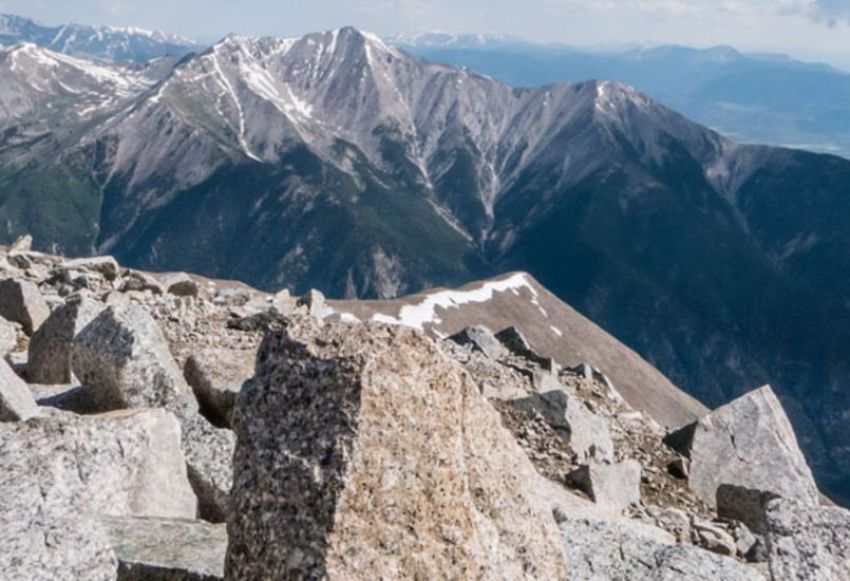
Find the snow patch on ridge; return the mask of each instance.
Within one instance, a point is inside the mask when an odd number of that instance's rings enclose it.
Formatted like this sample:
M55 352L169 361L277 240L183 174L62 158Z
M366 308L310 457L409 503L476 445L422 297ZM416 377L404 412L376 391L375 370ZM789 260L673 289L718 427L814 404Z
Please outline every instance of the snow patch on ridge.
M526 288L531 292L534 302L539 294L526 275L521 272L502 280L486 282L478 288L464 291L460 290L447 290L437 292L426 297L418 304L406 305L400 309L398 317L394 317L383 314L376 314L370 319L374 322L411 327L423 331L426 324L437 324L441 321L437 316L436 310L438 307L443 309L458 308L463 305L473 303L484 303L490 301L495 293L511 291L517 293L519 289Z

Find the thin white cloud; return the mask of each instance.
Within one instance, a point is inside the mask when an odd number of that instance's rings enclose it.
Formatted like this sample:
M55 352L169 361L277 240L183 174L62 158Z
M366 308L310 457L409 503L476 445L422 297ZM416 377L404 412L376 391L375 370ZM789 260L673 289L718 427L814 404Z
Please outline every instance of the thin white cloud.
M799 14L803 14L815 21L834 27L840 24L850 24L850 0L781 0L782 8L786 13Z

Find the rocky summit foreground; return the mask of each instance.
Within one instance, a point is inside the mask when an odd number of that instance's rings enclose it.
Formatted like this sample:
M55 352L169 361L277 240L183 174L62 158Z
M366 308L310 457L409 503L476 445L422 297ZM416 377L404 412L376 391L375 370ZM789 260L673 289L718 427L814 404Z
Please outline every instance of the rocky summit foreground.
M124 269L109 257L73 261L31 251L25 238L0 256L0 577L18 580L122 580L390 579L843 580L850 579L850 512L823 502L779 400L767 386L708 413L679 394L667 380L654 387L646 364L589 322L559 313L556 303L541 303L542 292L487 282L440 302L447 291L421 296L397 316L330 302L315 292L299 298L262 293L241 285L185 275L155 275ZM436 327L457 316L465 293L476 297L475 308L463 311L464 327L448 337ZM506 313L521 313L538 309L543 319L521 316L514 326L501 326ZM433 305L426 325L420 304ZM587 344L559 341L573 333ZM611 364L616 382L597 366ZM575 362L577 352L595 360ZM628 382L629 369L642 380Z

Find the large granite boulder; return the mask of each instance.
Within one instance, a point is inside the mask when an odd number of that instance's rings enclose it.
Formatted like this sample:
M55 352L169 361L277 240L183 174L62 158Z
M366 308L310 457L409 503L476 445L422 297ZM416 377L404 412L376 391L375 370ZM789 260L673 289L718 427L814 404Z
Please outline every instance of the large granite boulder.
M0 422L9 422L24 421L38 414L38 407L31 391L28 386L14 371L5 360L0 359Z
M293 578L362 579L393 578L521 578L562 579L566 573L551 505L532 491L538 474L468 375L423 334L410 329L369 324L356 326L302 318L288 322L286 329L268 332L259 353L257 375L243 387L236 413L237 448L234 458L234 483L228 529L230 538L225 579Z
M568 570L566 579L578 581L597 580L648 581L764 581L764 576L757 571L733 559L717 555L689 545L666 544L643 534L628 521L571 518L560 524Z
M74 373L103 411L118 409L159 407L167 409L182 417L197 411L197 404L169 350L168 344L160 328L149 312L140 306L125 304L114 304L101 312L79 332L73 342L71 362Z
M770 571L775 580L838 581L850 581L850 511L836 507L810 507L782 499L775 499L767 503L765 516L767 533L766 538Z
M154 580L183 581L217 581L223 578L225 556L227 544L226 528L224 524L214 525L200 521L154 518L128 517L107 517L103 522L118 560L118 570L117 581L150 581Z
M55 310L33 335L29 345L27 369L27 378L31 383L44 384L67 384L72 381L71 362L71 351L74 337L105 308L102 304L82 294L68 296L64 305Z
M817 488L810 469L799 447L792 427L779 401L768 385L743 396L703 417L696 423L686 427L667 439L690 458L689 486L701 499L712 506L716 505L718 489L724 484L773 493L815 507L819 500Z
M50 316L50 310L36 285L28 281L8 278L0 281L0 316L10 321L20 323L26 334L30 335Z
M200 500L201 515L215 522L223 522L232 476L232 458L235 438L231 432L217 429L200 415L197 401L169 350L168 344L155 320L144 308L126 304L114 304L102 312L76 336L72 351L72 368L87 392L89 401L94 401L100 410L157 407L169 410L179 418L183 432L183 447L192 484Z

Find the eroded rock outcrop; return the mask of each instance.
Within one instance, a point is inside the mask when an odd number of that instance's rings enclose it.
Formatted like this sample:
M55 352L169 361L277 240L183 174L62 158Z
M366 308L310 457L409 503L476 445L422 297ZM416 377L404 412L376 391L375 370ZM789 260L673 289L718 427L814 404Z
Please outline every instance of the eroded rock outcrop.
M286 578L373 579L377 577L416 578L564 578L566 571L551 508L528 491L528 483L538 475L468 376L423 335L410 329L365 325L359 326L298 320L266 336L258 360L257 376L244 387L235 420L238 439L226 579Z

